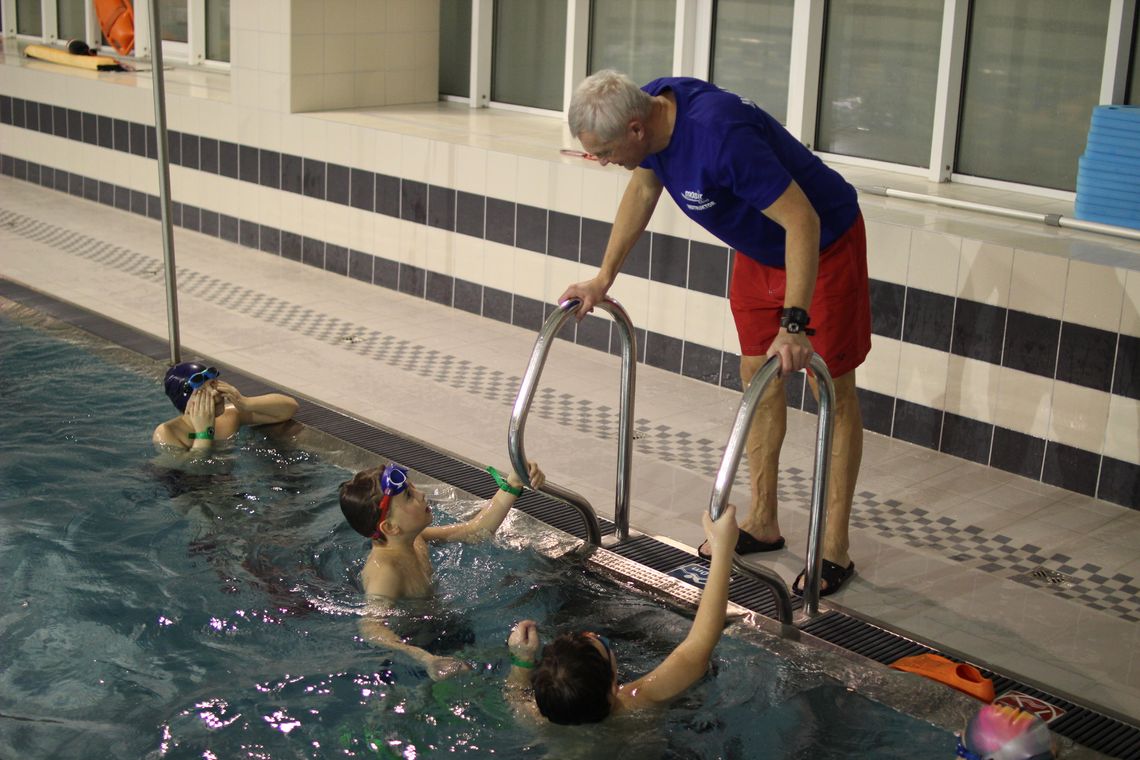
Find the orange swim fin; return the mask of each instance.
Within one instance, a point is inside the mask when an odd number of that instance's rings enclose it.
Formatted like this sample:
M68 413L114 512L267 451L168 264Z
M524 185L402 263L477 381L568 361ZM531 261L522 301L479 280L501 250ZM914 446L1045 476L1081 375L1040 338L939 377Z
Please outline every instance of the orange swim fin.
M927 653L899 659L889 666L893 669L914 673L947 685L989 704L996 697L992 680L986 678L974 667L965 663L957 663L935 653Z

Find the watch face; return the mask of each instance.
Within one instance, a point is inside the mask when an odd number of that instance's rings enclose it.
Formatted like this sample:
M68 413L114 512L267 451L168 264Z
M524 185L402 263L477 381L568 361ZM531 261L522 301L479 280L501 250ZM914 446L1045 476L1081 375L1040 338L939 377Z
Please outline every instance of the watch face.
M801 329L801 325L796 322L789 322L786 326L787 332L791 334L799 333Z

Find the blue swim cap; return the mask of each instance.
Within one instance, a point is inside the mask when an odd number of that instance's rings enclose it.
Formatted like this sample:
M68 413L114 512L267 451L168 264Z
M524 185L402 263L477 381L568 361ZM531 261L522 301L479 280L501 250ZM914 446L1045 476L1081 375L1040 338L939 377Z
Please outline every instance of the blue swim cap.
M165 393L180 413L184 411L190 396L197 387L207 380L217 377L220 373L216 368L193 362L185 362L169 367L164 378Z

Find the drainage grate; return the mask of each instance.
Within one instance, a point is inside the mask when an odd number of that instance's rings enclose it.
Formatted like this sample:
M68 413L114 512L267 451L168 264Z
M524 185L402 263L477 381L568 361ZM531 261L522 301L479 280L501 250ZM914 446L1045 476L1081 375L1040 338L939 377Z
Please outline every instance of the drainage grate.
M1060 572L1041 566L1027 573L1018 576L1014 579L1033 585L1040 585L1057 588L1072 588L1077 585L1074 579Z
M481 468L312 402L303 402L297 420L356 446L401 462L437 480L448 483L481 498L490 498L497 489ZM998 695L1015 689L1067 711L1050 725L1051 730L1097 752L1123 760L1140 760L1140 728L979 666L982 673L993 680ZM801 625L806 633L886 665L902 657L937 650L839 611L829 611ZM169 355L166 343L127 326L0 278L0 295L36 309L97 336L154 359L163 360ZM647 536L638 536L612 549L615 553L664 573L687 564L707 563L679 549ZM528 491L517 501L518 508L548 524L583 539L586 532L576 512L549 495ZM729 588L732 602L775 619L776 605L770 590L749 577L735 576ZM1069 577L1043 567L1024 575L1035 583L1071 584ZM226 371L255 392L272 390L263 383L227 367ZM613 523L599 518L604 533L613 532ZM795 599L794 606L802 607L802 601Z

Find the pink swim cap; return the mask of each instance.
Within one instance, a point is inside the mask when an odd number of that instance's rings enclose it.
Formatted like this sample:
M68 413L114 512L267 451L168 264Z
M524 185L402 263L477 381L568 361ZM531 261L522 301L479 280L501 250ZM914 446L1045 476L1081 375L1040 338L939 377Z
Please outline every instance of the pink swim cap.
M1045 722L1035 715L1002 705L986 705L970 719L958 743L958 757L974 760L1051 760L1054 756L1050 732Z

